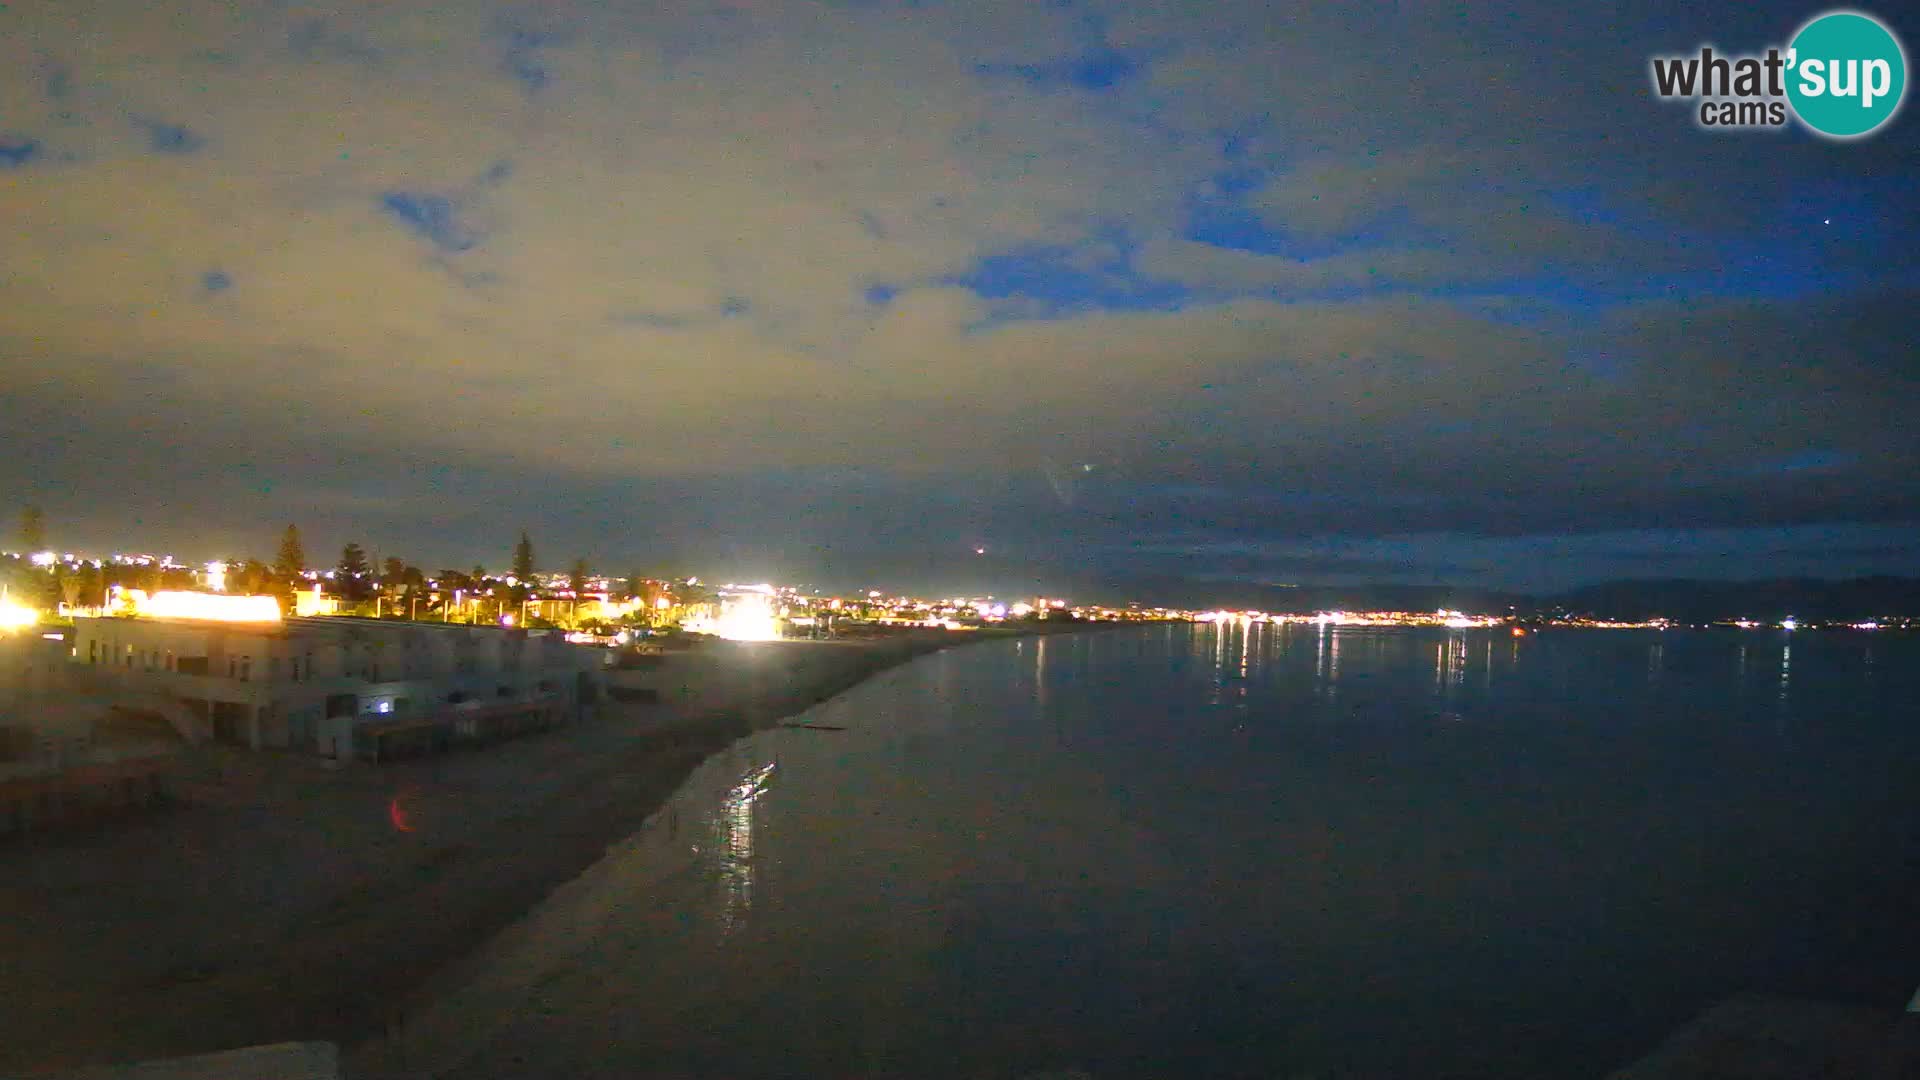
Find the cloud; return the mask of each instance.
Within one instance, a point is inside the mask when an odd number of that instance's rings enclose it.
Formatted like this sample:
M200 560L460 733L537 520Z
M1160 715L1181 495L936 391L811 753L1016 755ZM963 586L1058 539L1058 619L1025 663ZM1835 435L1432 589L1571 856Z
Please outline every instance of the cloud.
M360 35L335 29L325 18L316 17L297 22L286 31L286 45L293 54L303 59L337 61L370 65L380 63L384 58L383 51Z
M388 492L394 530L416 517L482 527L473 504L562 517L654 485L680 499L574 515L581 530L683 529L693 548L818 532L930 550L964 530L1102 543L1179 524L1196 544L1445 531L1511 536L1589 529L1887 519L1913 491L1913 440L1890 403L1910 397L1910 300L1893 268L1916 228L1891 150L1660 136L1634 96L1562 107L1555 80L1607 94L1595 67L1561 67L1587 34L1629 96L1645 92L1640 46L1591 12L1503 31L1486 12L1300 10L1276 18L1270 6L745 5L709 10L567 2L422 11L370 1L333 5L324 21L274 3L183 3L165 19L131 20L106 0L18 6L21 36L0 43L2 137L0 343L39 375L0 375L0 391L70 422L0 479L94 491L62 453L131 470L160 497L223 471L239 446L281 477L259 513L284 518L303 487ZM1845 237L1766 231L1840 199L1872 221ZM1045 463L1099 463L1064 504L1041 475ZM181 463L176 472L140 471L129 430ZM1539 72L1486 43L1536 35ZM43 49L75 73L56 106ZM810 503L768 497L776 473L812 493ZM431 462L488 479L428 483ZM163 127L199 152L154 152ZM742 504L696 511L703 490ZM130 115L188 119L128 129Z

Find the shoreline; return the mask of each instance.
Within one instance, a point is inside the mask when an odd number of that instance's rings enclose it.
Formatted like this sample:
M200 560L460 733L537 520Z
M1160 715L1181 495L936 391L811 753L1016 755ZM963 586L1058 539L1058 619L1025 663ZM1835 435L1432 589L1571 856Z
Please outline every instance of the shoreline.
M677 681L678 698L651 705L603 702L592 717L551 732L470 752L386 765L327 769L315 760L210 748L190 754L188 806L109 830L0 850L0 985L11 1004L0 1016L0 1070L21 1075L290 1041L330 1040L346 1051L372 1044L434 994L446 975L644 824L704 762L735 743L917 657L967 644L1130 625L1074 624L1055 630L922 634L860 642L715 643L647 670L614 672L612 682Z

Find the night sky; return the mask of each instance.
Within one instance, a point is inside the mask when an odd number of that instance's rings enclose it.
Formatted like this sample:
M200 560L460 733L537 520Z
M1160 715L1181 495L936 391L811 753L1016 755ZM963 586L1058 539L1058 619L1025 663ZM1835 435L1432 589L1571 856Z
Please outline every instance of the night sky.
M0 504L40 503L61 547L267 557L290 519L319 558L351 539L427 566L500 566L523 525L548 563L910 589L1131 588L1129 583L1454 582L1543 589L1614 577L1919 573L1920 203L1913 108L1869 140L1832 143L1799 131L1709 133L1648 89L1651 54L1782 45L1815 6L1638 4L1283 5L1276 3L588 3L5 0L0 33ZM1889 5L1876 10L1913 49L1920 28Z

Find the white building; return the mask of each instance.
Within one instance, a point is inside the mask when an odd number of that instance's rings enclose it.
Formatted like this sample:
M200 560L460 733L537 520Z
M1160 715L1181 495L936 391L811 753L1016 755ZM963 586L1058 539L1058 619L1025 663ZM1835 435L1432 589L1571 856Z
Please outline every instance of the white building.
M455 741L475 741L571 719L599 697L604 652L568 644L560 634L490 627L343 618L298 618L258 622L232 622L177 618L78 618L72 652L77 679L133 707L146 704L171 714L189 739L209 738L257 748L279 746L343 759L355 755L377 759Z

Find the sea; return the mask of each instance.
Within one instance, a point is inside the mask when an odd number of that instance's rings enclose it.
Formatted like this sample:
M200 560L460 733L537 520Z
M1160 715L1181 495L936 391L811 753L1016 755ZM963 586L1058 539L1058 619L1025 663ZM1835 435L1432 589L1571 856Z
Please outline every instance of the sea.
M709 760L660 813L501 940L470 992L449 1000L467 1034L456 1076L887 1077L1599 1077L1628 1064L1719 1000L1754 991L1902 1009L1920 979L1920 635L1810 630L1465 630L1187 623L986 643L921 657Z

